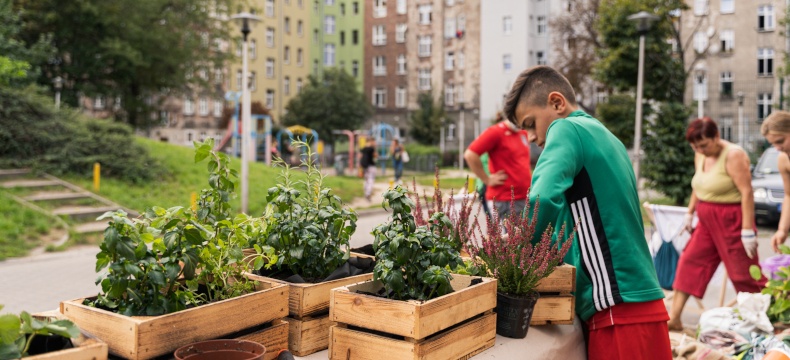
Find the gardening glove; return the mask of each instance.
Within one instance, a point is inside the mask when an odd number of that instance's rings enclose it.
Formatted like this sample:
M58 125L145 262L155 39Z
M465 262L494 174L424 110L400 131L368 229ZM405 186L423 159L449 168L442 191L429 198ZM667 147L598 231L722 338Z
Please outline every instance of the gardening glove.
M752 229L741 229L741 239L745 249L746 253L749 258L753 258L757 251L757 240L755 231Z
M692 225L694 217L693 213L686 213L684 219L684 229L690 233L692 232Z

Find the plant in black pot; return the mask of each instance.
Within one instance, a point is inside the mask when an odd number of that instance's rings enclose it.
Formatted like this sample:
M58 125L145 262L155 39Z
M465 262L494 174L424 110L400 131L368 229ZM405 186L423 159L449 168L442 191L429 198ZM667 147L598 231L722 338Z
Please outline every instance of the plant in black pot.
M531 212L528 203L523 215L513 210L506 219L500 219L496 212L487 220L486 235L480 234L479 241L470 241L465 245L474 262L486 268L497 281L497 334L513 338L522 338L526 337L533 311L540 295L535 289L539 281L552 273L557 266L561 264L573 241L573 232L566 238L565 225L561 228L556 242L552 239L553 229L550 225L547 229L536 229L537 215L540 204L536 204L531 216L525 216Z

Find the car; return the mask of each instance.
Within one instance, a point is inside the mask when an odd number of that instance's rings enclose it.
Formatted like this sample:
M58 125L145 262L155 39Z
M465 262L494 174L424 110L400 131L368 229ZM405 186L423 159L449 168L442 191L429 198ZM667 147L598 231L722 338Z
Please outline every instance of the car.
M778 169L777 159L780 154L776 148L770 147L764 151L752 172L752 183L755 206L755 217L758 223L773 223L778 222L781 214L784 191L783 182Z

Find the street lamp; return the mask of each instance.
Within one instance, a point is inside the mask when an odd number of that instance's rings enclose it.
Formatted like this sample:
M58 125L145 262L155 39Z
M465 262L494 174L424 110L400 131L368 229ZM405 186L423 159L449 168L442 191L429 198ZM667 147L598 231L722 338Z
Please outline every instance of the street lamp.
M459 121L459 135L458 154L459 170L463 172L464 166L464 155L463 157L464 152L465 134L465 106L464 102L460 102L459 107L460 112Z
M60 76L56 76L53 80L55 91L55 105L56 109L60 109L60 100L61 94L60 94L62 87L62 79Z
M638 31L640 38L639 46L638 69L636 108L635 135L634 142L634 151L635 157L634 170L637 188L639 187L641 147L642 115L643 77L644 79L644 57L645 35L650 28L652 22L658 20L659 17L644 11L628 16L628 20L636 22Z
M242 51L243 55L242 92L242 142L241 159L242 163L241 168L241 211L246 214L248 210L248 199L249 189L248 184L249 170L249 166L248 162L251 156L250 152L252 143L250 136L251 124L251 109L248 79L248 48L247 37L251 31L251 27L256 22L262 19L247 12L237 14L230 17L240 28L243 35L243 46Z
M698 111L697 118L702 118L704 115L704 101L707 100L707 88L706 73L707 69L704 63L700 62L695 65L695 91L697 99Z
M743 122L744 124L743 117L743 113L744 93L740 91L737 93L738 105L738 138L739 144L743 149L744 143L743 139L744 135Z

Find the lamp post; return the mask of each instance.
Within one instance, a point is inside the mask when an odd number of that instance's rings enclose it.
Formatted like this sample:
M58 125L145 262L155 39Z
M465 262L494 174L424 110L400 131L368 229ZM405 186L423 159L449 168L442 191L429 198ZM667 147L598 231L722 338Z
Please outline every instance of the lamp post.
M696 91L698 110L697 118L702 118L704 115L704 102L707 98L707 89L706 72L706 68L704 63L700 62L695 65L695 86L698 86L699 89Z
M652 22L658 20L658 16L643 11L629 16L628 20L636 22L639 35L638 76L637 81L636 108L634 147L634 158L635 156L634 170L637 188L639 188L640 168L642 120L642 101L643 91L645 35L650 28Z
M464 102L460 102L459 131L458 156L459 170L463 171L464 167L464 154L465 132L465 114L464 116L465 111Z
M248 47L247 38L251 30L251 25L262 19L247 12L243 12L230 17L240 28L243 35L243 39L242 56L243 60L242 81L242 126L241 135L242 139L241 156L241 210L244 214L248 212L248 200L249 188L248 184L249 172L249 166L248 162L251 156L250 149L252 141L250 137L251 131L251 109L248 78Z
M60 94L62 87L62 79L60 76L56 76L53 80L55 91L55 105L56 109L60 109L60 100L61 94Z
M740 91L737 93L738 105L738 138L739 146L744 147L744 140L743 117L743 113L744 93Z

